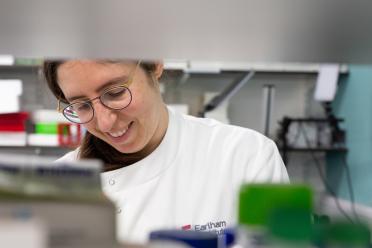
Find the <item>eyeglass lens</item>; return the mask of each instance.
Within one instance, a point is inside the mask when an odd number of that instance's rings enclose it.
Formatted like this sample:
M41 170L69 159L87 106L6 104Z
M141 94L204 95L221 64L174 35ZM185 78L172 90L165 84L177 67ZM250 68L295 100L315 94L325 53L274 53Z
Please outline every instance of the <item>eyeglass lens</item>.
M128 88L124 87L125 86L121 86L119 87L115 87L105 92L100 98L102 103L109 108L120 110L128 106L131 100L131 94Z
M132 96L130 91L127 87L123 86L118 86L105 91L99 98L102 104L108 108L115 110L120 110L126 108L130 103L132 99ZM87 101L85 102L79 102L71 104L64 109L63 113L66 118L70 121L76 123L86 123L90 121L94 116L94 110L91 101Z

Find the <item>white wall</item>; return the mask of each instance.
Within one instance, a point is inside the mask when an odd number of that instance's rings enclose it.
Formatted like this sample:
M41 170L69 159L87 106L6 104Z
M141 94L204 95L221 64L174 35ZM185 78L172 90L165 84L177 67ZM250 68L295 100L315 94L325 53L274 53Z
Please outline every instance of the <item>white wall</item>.
M285 116L295 117L314 116L320 116L323 114L319 104L312 101L312 89L314 86L316 78L316 74L262 73L257 73L230 101L229 106L229 117L232 124L251 128L258 131L262 131L262 126L263 104L262 100L263 96L263 85L268 84L275 85L275 102L273 120L270 131L270 136L273 138L278 127L278 121ZM179 78L164 79L166 87L164 96L166 103L184 103L189 105L191 114L196 114L201 106L204 92L219 92L236 78L238 78L238 74L225 73L221 75L217 74L201 75L203 74L193 75L185 82L180 83Z
M304 117L306 116L319 117L323 116L323 111L319 103L313 101L313 90L315 83L317 74L264 73L257 73L230 101L228 109L229 117L232 124L250 128L262 132L262 111L263 85L267 84L271 84L275 85L275 106L273 120L270 131L270 137L274 139L279 126L277 122L285 116L294 117ZM167 103L182 103L189 104L190 114L196 114L201 106L204 92L216 91L219 92L236 78L236 74L223 73L223 74L193 75L185 81L180 80L181 75L165 78L163 81L165 84L164 98ZM310 183L318 192L325 189L320 179L318 171L309 153L301 152L303 153L290 153L287 168L292 182L301 182ZM323 167L324 165L323 153L318 155Z

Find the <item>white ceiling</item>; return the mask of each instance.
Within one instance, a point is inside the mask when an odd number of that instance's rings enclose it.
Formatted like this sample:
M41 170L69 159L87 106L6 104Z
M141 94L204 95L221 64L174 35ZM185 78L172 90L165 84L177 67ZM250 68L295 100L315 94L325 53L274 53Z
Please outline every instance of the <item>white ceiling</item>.
M248 62L303 62L372 63L372 1L368 0L215 0L208 1L202 0L76 0L55 1L49 0L0 0L0 54L10 54L20 57L66 57L143 58L152 59L156 58L213 61Z

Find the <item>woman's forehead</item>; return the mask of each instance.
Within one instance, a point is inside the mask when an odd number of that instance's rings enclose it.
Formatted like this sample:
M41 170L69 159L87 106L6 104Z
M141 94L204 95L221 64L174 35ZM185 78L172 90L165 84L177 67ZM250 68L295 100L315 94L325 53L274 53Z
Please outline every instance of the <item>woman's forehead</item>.
M78 61L68 61L64 63L59 67L57 72L59 84L63 83L66 81L70 82L78 80L79 81L84 81L86 80L91 82L96 81L106 81L113 77L124 76L129 75L133 67L130 63L117 63L96 61L86 60L80 60Z
M132 68L129 64L105 62L105 63L94 61L89 60L68 61L61 65L57 71L58 75L58 82L60 87L64 93L67 98L83 95L90 95L96 93L98 89L105 87L108 83L114 79L119 78L123 79L129 77Z
M125 71L129 69L133 66L133 63L132 63L128 61L115 61L117 62L106 60L72 60L64 62L59 68L59 71L67 70L71 73L74 72L78 72L82 70L84 71L89 70L116 70Z

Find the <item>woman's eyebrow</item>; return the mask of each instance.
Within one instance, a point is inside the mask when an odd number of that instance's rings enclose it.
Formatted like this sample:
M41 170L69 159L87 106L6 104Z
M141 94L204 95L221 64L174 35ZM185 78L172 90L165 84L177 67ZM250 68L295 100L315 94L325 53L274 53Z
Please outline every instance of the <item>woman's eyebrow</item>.
M125 76L121 76L119 77L113 78L107 81L102 85L95 90L96 93L100 93L101 92L107 88L111 86L115 85L119 83L125 83L129 78L126 74ZM68 102L71 102L78 99L84 99L88 100L88 98L87 97L83 95L78 95L80 96L75 96L67 98Z
M129 78L129 76L125 75L126 76L122 76L111 79L104 84L98 88L96 90L97 93L101 92L107 88L116 84L121 83L125 83Z

